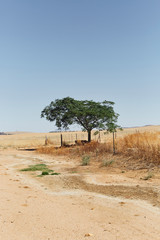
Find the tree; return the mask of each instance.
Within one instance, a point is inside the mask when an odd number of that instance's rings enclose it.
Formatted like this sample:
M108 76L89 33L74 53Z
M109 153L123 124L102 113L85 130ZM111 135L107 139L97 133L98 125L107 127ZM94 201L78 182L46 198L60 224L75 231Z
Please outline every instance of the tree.
M81 126L83 130L88 132L88 142L92 141L91 140L91 132L93 129L110 131L112 129L111 126L116 126L116 124L119 114L115 113L113 108L114 102L109 101L97 102L85 100L82 101L73 99L74 98L67 97L66 98L60 99L55 99L57 100L51 102L50 105L46 106L41 113L41 118L45 117L47 120L52 121L50 122L55 121L55 125L59 128L57 129L61 129L63 128L67 130L71 124L77 124Z

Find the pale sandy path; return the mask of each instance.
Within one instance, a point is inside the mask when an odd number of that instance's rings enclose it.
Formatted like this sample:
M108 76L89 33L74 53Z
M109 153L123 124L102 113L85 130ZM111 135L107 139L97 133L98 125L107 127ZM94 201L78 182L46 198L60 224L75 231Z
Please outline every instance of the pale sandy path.
M160 209L153 207L145 202L124 200L116 198L110 198L106 196L76 190L64 194L63 189L62 192L56 193L52 192L39 182L39 185L27 175L16 172L13 166L25 162L30 164L32 160L30 152L27 159L27 153L21 153L18 159L16 153L8 152L0 152L0 239L7 240L80 240L84 239L103 240L160 240ZM84 236L89 233L91 236Z

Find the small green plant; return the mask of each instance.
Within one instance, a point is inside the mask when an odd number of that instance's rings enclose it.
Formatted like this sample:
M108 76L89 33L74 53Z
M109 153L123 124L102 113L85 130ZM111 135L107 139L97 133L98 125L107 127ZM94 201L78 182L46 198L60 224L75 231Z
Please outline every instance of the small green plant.
M41 174L37 176L40 177L47 175L58 175L61 173L57 173L50 169L44 164L37 164L35 165L31 165L27 168L22 169L19 171L41 171Z
M41 175L49 175L49 172L47 171L42 171Z
M60 173L54 172L49 175L60 175Z
M153 173L149 172L151 173L147 173L149 174L143 178L143 180L147 180L153 177Z
M37 164L35 165L31 165L27 168L22 169L19 171L43 171L48 169L48 167L44 164Z
M102 165L106 167L112 165L114 162L114 160L103 160L103 161Z
M84 166L89 165L90 161L90 156L88 155L84 155L86 156L82 156L82 166Z
M73 171L70 173L74 174L78 172L77 171Z
M59 175L60 173L55 172L52 170L48 169L45 171L41 171L43 172L39 175L37 176L40 177L47 175Z

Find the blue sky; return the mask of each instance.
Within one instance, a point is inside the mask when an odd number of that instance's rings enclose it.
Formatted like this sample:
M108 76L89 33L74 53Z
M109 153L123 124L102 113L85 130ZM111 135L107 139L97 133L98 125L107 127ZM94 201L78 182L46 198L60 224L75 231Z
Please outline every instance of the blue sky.
M160 125L160 113L159 109L160 103L160 16L159 12L160 6L160 0L79 0L29 0L25 1L17 0L0 0L0 110L1 114L0 121L0 131L23 131L46 132L56 129L55 124L40 118L40 114L44 107L49 104L52 100L69 96L81 100L93 100L98 101L109 100L115 102L115 111L120 114L119 123L122 127L139 126L150 124Z

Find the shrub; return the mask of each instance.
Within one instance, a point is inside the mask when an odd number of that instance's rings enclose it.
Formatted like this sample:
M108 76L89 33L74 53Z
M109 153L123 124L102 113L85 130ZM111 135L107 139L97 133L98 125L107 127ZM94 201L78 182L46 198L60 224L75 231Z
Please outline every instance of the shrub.
M103 160L103 161L102 165L107 167L108 166L112 165L114 162L114 160Z
M153 177L153 173L149 172L151 173L147 173L149 174L143 178L143 180L147 180Z
M89 164L90 160L90 156L86 155L84 156L82 156L82 166L85 166Z

